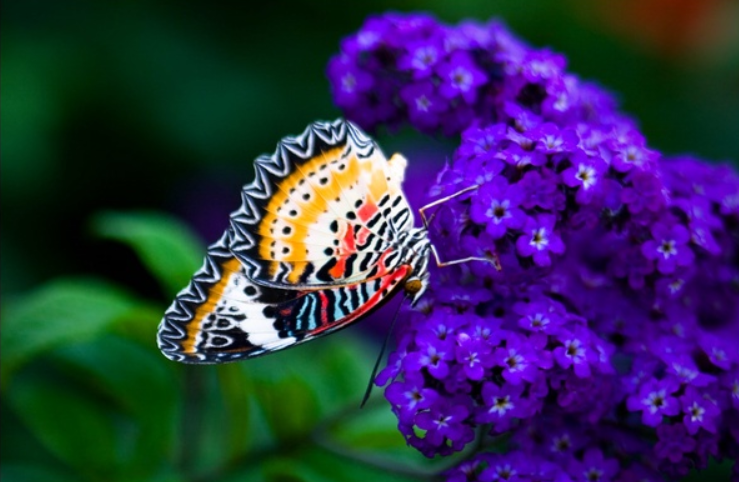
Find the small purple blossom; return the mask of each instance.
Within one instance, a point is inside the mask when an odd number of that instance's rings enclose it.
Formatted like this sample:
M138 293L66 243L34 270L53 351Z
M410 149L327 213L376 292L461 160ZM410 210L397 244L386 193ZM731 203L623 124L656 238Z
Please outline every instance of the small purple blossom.
M485 374L485 369L490 368L493 364L492 351L488 343L480 338L474 338L466 333L462 333L457 336L456 359L462 366L467 378L478 381L482 380Z
M642 411L642 422L648 426L655 427L661 423L664 416L673 416L679 414L679 404L677 399L672 395L677 391L678 387L676 383L670 379L652 380L648 381L642 385L638 392L630 396L627 401L627 406L630 411Z
M443 53L443 46L439 43L437 39L432 39L416 42L408 46L406 55L400 58L398 62L398 66L400 70L408 70L412 71L414 78L419 79L426 78L431 76L435 67L442 57Z
M696 388L688 387L685 394L680 399L682 410L684 414L683 421L687 430L690 435L695 435L700 428L702 428L712 433L716 432L715 421L720 412L719 408L716 401L706 394L701 394Z
M659 440L655 446L655 453L660 458L666 459L673 463L679 463L683 458L684 454L688 453L695 449L696 445L695 440L688 435L685 428L682 424L665 424L658 427L656 431Z
M440 115L447 109L446 101L440 97L436 88L430 81L422 81L418 83L410 84L400 91L400 97L405 102L410 119L415 123L423 130L434 130L440 123Z
M561 130L557 124L548 122L536 127L531 134L532 139L536 140L536 149L545 154L567 154L574 151L579 141L579 137L574 129L570 128Z
M591 448L584 453L582 461L573 461L568 470L575 480L585 482L609 482L613 480L619 469L619 463L614 459L605 458L602 451L596 448Z
M579 204L588 204L600 187L601 179L605 166L603 162L596 158L590 158L581 154L574 156L571 167L562 172L562 178L564 183L568 186L577 189L576 199Z
M408 419L412 419L415 414L420 411L429 408L439 397L437 392L432 389L425 388L422 380L418 379L414 381L394 382L389 385L386 390L386 398L397 407L400 412L401 418Z
M537 357L535 353L530 349L526 339L520 336L511 333L507 338L505 347L500 347L496 349L494 356L495 361L498 366L503 367L502 376L507 382L515 385L520 383L525 380L531 382L535 380L537 369L536 363Z
M563 310L559 308L552 302L548 300L542 300L525 303L517 303L512 307L516 313L521 316L518 320L518 325L525 330L550 334L555 334L563 322Z
M522 229L523 234L518 239L516 243L517 252L523 257L527 257L531 256L536 265L544 267L551 265L550 253L557 254L562 254L565 250L565 246L561 239L555 230L554 225L556 220L554 216L550 215L541 215L535 218L529 218Z
M503 177L495 177L493 181L480 187L472 205L470 213L472 220L486 226L487 232L495 239L504 236L509 229L516 229L522 226L526 218L519 206L522 200L522 192L518 186L509 184Z
M478 420L484 423L492 423L503 430L511 425L512 419L522 413L524 409L524 402L520 397L523 390L523 385L513 385L506 383L501 386L491 382L485 382L482 387L482 397L484 404L478 415Z
M687 244L690 240L690 236L688 230L680 224L669 224L664 222L660 222L653 225L651 229L652 239L645 242L642 246L642 253L648 259L656 261L658 270L662 273L667 274L671 274L680 266L688 266L694 261L694 254Z
M438 74L441 80L440 91L441 95L449 99L453 99L460 96L469 104L474 103L477 96L477 90L480 85L484 84L487 79L484 73L477 67L468 54L462 51L457 51L449 58L448 62L441 63L437 69Z
M447 363L452 357L451 345L443 343L435 343L430 341L423 344L425 350L410 354L405 359L405 368L410 371L419 371L422 369L426 369L430 375L440 379L446 377L449 372L449 367Z
M588 346L588 336L583 330L578 333L571 333L567 332L563 333L558 336L562 344L554 350L554 357L559 366L566 369L572 367L575 373L579 377L589 377L591 373L589 361L593 356Z
M444 444L446 440L450 440L453 444L462 446L473 439L474 433L469 426L465 424L469 411L464 405L455 405L444 400L433 404L429 410L419 413L415 418L415 422L418 427L426 431L425 440L432 445L440 446Z

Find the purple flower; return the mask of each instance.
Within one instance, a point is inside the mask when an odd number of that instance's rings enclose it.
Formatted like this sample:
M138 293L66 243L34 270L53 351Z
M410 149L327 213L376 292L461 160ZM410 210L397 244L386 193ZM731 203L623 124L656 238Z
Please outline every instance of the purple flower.
M639 170L633 172L628 178L632 185L623 189L620 195L620 200L627 205L630 213L637 214L645 210L653 212L658 212L664 205L664 196L662 190L663 186L659 181L654 174Z
M437 38L410 43L407 47L407 53L398 60L398 68L401 70L408 70L412 72L414 79L419 79L426 78L431 76L435 67L442 57L442 46Z
M646 148L644 137L637 131L629 126L627 131L620 135L613 141L612 146L614 153L611 163L614 169L620 172L626 172L636 168L642 169L653 163L658 156L656 152Z
M406 371L419 371L425 368L430 375L438 379L442 379L446 377L449 372L449 367L447 361L451 359L453 355L450 343L435 343L427 339L421 345L418 351L409 353L404 360L404 367Z
M565 332L558 335L558 339L561 341L562 345L554 349L554 357L559 366L566 369L572 366L574 371L577 376L582 378L591 376L589 361L594 355L590 350L588 346L589 336L585 331L577 332Z
M440 122L440 114L446 110L448 102L439 96L432 82L428 81L421 81L421 82L407 85L400 92L400 97L405 102L410 120L416 124L421 130L432 130L439 126Z
M540 170L533 170L526 172L518 184L523 193L523 197L522 206L527 209L532 209L538 206L539 207L546 210L559 210L563 209L565 202L565 197L558 189L557 179L556 175L546 169Z
M412 420L414 415L418 412L429 408L439 397L438 393L432 389L424 387L423 381L422 377L415 377L418 379L412 381L398 382L391 383L387 388L385 394L387 398L399 411L401 419Z
M534 301L527 303L516 303L513 307L514 311L521 316L518 321L519 326L527 331L540 332L550 334L556 333L563 322L562 312L549 300L543 300L541 301Z
M596 448L591 448L584 453L582 461L574 461L570 464L569 471L575 480L585 482L608 482L612 480L619 471L619 464L617 460L605 458L601 450Z
M495 361L497 365L503 368L502 376L507 382L515 385L520 383L524 380L531 382L535 379L537 369L536 364L536 354L529 349L526 338L512 334L507 337L505 347L501 347L496 349L494 356Z
M495 240L505 235L508 229L516 229L522 226L526 218L524 213L519 207L522 200L522 192L516 184L509 185L504 177L495 177L493 181L481 186L473 200L470 214L473 221L486 226L486 230Z
M706 394L702 394L696 389L692 387L687 387L685 394L680 399L682 410L684 414L683 422L689 434L694 435L702 428L712 433L716 432L715 420L720 412L719 408L716 401Z
M349 108L356 106L362 101L364 93L370 90L373 86L374 80L369 74L352 64L347 58L341 57L332 60L328 69L328 76L331 82L335 100L340 107Z
M694 450L696 446L695 440L688 435L685 428L682 424L665 424L658 427L656 431L659 440L655 446L655 453L659 458L666 459L673 463L677 463L681 461L684 455Z
M581 153L577 153L572 160L572 166L562 172L562 180L568 186L577 189L576 199L579 204L588 204L592 199L595 194L600 188L601 178L605 169L605 165L602 160L595 158L589 158L585 155Z
M739 357L737 350L737 339L729 341L710 334L703 334L700 338L699 345L710 361L715 366L724 370L729 370Z
M465 374L469 379L478 381L483 379L485 373L485 369L493 366L492 350L487 342L480 338L473 338L466 333L460 333L457 337L456 358L457 362L461 364Z
M627 408L631 411L642 411L642 423L648 426L655 427L661 423L664 416L673 416L679 414L679 404L677 399L672 395L678 390L678 385L670 378L661 380L649 380L641 386L638 392L628 397L627 402Z
M469 413L468 408L463 405L453 404L445 400L441 400L433 404L429 410L419 413L415 418L415 424L421 429L426 431L424 441L434 446L442 446L448 440L454 445L459 445L463 446L468 442L472 440L474 436L473 430L465 423Z
M694 254L687 244L691 238L688 231L682 224L663 222L658 222L651 227L652 239L642 244L642 252L645 257L650 260L656 260L657 264L657 268L661 273L668 274L673 273L678 266L689 266L694 261Z
M510 424L513 418L523 411L525 402L520 397L524 387L522 384L516 385L505 383L501 386L491 382L484 382L482 388L482 397L484 405L477 417L478 421L485 423L492 423L501 430L505 430Z
M579 141L579 137L574 129L570 128L561 131L557 124L547 122L535 128L531 134L532 139L536 140L536 149L545 154L560 154L573 152L577 146Z
M512 144L500 153L499 157L503 159L507 164L514 166L519 169L522 169L528 166L541 166L547 161L546 157L539 152L527 150L516 144Z
M437 71L441 80L440 89L440 94L448 99L453 99L460 96L469 104L474 103L477 97L477 93L478 87L485 83L487 79L486 75L479 69L476 66L469 54L462 51L457 51L452 54L448 61L442 63L438 66Z
M729 396L732 405L735 409L739 409L739 370L735 370L734 372L730 374L725 377L725 384L729 391Z
M527 471L526 463L517 451L509 454L496 454L497 456L491 457L488 461L488 466L480 475L480 481L485 482L499 482L523 480Z
M645 277L654 272L654 264L652 260L645 257L640 249L636 247L624 246L621 250L616 250L611 263L611 270L616 278L627 278L629 286L634 290L638 290L644 287L645 283Z
M551 215L541 215L535 218L528 218L522 230L523 234L518 239L516 243L517 252L523 257L527 257L531 256L535 264L544 267L551 265L550 253L561 254L565 252L565 246L561 239L554 228L556 218Z

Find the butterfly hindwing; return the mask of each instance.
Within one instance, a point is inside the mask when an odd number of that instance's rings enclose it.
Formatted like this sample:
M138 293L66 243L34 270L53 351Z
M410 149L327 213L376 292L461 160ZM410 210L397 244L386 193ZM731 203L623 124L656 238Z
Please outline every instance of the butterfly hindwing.
M354 284L327 289L291 290L262 286L251 281L240 262L225 249L227 242L225 237L209 248L203 268L197 273L187 288L181 292L165 315L159 330L159 347L168 358L187 363L218 363L250 358L292 346L344 327L368 313L388 299L409 274L410 268L406 264L386 275Z

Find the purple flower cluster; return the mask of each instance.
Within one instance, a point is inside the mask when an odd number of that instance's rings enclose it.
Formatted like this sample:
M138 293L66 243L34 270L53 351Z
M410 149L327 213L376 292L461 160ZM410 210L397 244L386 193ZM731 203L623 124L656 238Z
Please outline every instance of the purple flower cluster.
M482 449L448 474L448 480L657 481L706 467L709 460L739 456L739 176L734 170L688 157L669 159L650 149L633 121L619 112L611 95L565 71L564 56L525 45L498 23L445 26L428 16L391 14L370 19L357 34L345 40L328 70L336 102L350 119L367 128L408 123L422 131L462 136L452 161L439 175L430 195L438 199L472 187L472 191L443 203L435 215L431 236L443 259L487 257L497 263L471 262L435 271L428 295L409 313L387 367L378 375L408 443L430 457L459 451L475 440Z

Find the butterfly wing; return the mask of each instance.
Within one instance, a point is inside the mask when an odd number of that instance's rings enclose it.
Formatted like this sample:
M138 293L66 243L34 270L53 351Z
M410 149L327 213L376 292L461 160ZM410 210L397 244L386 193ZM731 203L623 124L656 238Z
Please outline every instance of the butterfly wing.
M255 284L247 275L244 267L228 248L228 237L225 233L221 240L209 247L204 264L166 312L159 328L158 344L165 356L176 361L199 364L228 362L257 356L292 346L344 327L368 313L389 299L410 273L410 266L403 265L382 276L354 284L327 289L307 290L288 290Z
M402 263L396 244L398 233L408 230L413 224L412 212L401 189L406 160L397 155L387 160L374 141L351 123L340 120L332 123L313 123L302 135L283 139L272 156L259 157L255 163L255 180L243 188L242 206L231 215L229 241L231 252L244 264L246 277L259 284L287 289L326 288L351 284L390 273Z

